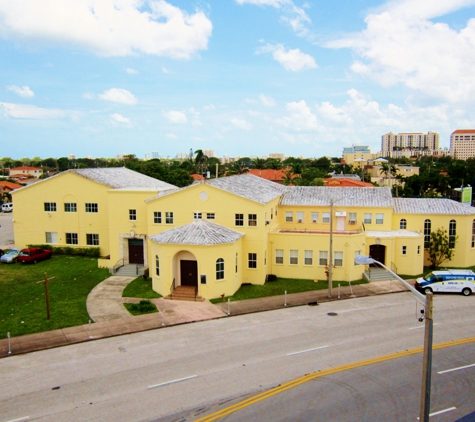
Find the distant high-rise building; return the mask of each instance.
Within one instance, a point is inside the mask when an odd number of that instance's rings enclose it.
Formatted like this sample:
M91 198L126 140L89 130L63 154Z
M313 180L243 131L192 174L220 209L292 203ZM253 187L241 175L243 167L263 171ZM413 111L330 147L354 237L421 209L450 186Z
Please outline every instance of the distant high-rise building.
M203 150L203 154L210 158L211 157L215 157L215 151L211 149L205 149L207 150Z
M76 154L69 154L68 159L70 160L74 160L76 158L75 155Z
M158 159L159 157L159 153L156 151L152 151L152 158L154 159Z
M285 154L281 153L270 153L269 155L269 159L270 158L278 159L282 161L285 159Z
M176 158L179 159L185 159L189 158L189 154L188 153L180 152L181 153L177 153Z
M150 154L149 153L145 153L145 157L143 158L147 161L150 160Z
M455 159L467 160L468 158L475 157L475 129L460 129L455 131L451 134L450 143L450 155Z
M366 162L374 158L372 153L368 146L362 146L354 145L350 147L343 147L343 159L345 164L352 165L355 163L355 160L358 160L358 162Z
M419 133L401 133L395 134L391 132L382 136L381 143L381 148L382 156L387 157L395 157L411 155L421 155L417 152L423 152L428 155L437 154L436 150L439 150L439 134L434 132L429 131L427 134ZM400 151L408 152L405 154L401 154Z

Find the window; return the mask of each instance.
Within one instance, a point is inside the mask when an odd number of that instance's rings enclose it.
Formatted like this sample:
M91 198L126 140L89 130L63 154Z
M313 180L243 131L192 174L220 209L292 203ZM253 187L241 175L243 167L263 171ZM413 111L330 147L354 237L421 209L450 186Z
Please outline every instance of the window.
M49 244L57 244L58 242L58 236L57 232L46 232L46 243Z
M202 213L200 212L194 212L194 219L202 219Z
M248 226L253 226L253 227L257 226L257 214L248 214Z
M238 226L244 226L244 215L242 214L235 214L235 225Z
M365 213L364 216L364 224L372 224L372 214L370 213Z
M86 241L87 245L96 246L100 245L99 244L99 234L86 234Z
M278 264L284 264L284 250L280 249L276 249L275 252L275 263Z
M318 223L319 215L319 213L317 212L311 212L311 222L314 223Z
M293 212L286 212L285 215L285 221L288 222L293 222Z
M157 224L161 224L162 222L162 213L160 212L154 212L154 223Z
M351 224L356 224L357 220L357 214L355 213L349 213L349 218L348 223Z
M77 204L75 203L64 203L64 211L67 212L73 213L77 212Z
M49 212L56 212L56 203L54 202L45 202L44 205L44 211Z
M85 212L88 213L98 213L98 204L96 203L86 203L85 206Z
M66 244L78 244L78 237L77 233L66 233Z
M375 222L377 224L384 224L384 214L380 213L376 213L376 217Z
M220 280L224 279L224 260L221 258L219 258L216 262L216 280Z
M342 267L343 265L343 252L337 251L335 251L334 254L334 266L337 267Z
M257 267L257 254L255 253L248 253L248 268L252 269L256 269Z
M165 223L168 224L173 224L174 222L174 217L173 212L166 212L165 215Z
M455 220L451 220L449 224L449 248L453 249L454 247L455 249L456 235L456 222Z
M402 255L406 255L407 253L407 246L402 246Z
M235 271L237 274L238 270L238 254L236 251L235 262Z
M431 220L427 219L424 222L424 247L427 248L429 247L431 239Z
M156 255L155 260L156 260L155 265L156 263L156 275L159 276L160 276L160 264L158 255Z
M297 223L303 223L304 221L304 212L297 212L296 215L297 219Z
M407 227L407 223L406 219L401 219L400 222L400 229L406 229Z
M319 251L319 265L322 266L327 266L328 264L328 252L326 251Z
M309 265L309 266L313 265L313 251L311 250L305 250L304 253L304 265Z
M136 210L134 209L129 209L129 220L134 221L138 220L137 219L137 217Z
M271 210L270 217L272 221L273 218L273 208L271 208Z
M329 212L326 212L322 213L322 223L330 223L330 214Z
M474 248L475 246L475 220L473 220L472 225L472 234L471 247Z
M290 265L298 265L298 250L290 250L290 259L289 261Z
M357 256L361 255L361 251L360 250L356 250L354 253L354 258L358 257ZM356 261L353 261L354 265L358 265L354 262Z
M421 250L421 246L419 244L417 247L417 255L420 255Z
M207 219L214 220L215 218L215 213L207 213Z

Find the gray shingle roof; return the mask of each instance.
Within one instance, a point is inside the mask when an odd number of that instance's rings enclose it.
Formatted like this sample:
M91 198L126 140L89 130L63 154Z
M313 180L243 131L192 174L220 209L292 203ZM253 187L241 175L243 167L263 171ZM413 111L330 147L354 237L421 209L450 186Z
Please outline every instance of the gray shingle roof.
M183 226L171 229L159 234L154 235L149 237L149 239L155 242L163 244L203 245L212 245L233 243L241 238L244 234L209 221L200 219L198 219L190 223Z
M475 208L469 205L460 203L449 199L441 198L393 198L394 206L394 213L399 214L435 214L458 215L475 215Z
M324 186L318 187L313 187L304 186L300 187L289 187L281 199L280 204L291 206L329 206L332 199L340 206L383 207L392 207L393 205L391 193L389 188L385 187L328 187Z

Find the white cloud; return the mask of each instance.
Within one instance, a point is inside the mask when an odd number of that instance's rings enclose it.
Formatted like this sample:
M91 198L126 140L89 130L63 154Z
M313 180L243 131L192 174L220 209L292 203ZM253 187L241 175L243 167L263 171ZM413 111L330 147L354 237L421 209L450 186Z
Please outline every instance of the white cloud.
M34 97L34 92L27 86L20 87L15 85L9 85L11 86L7 86L7 88L8 90L13 92L22 97L26 97L26 98L30 97Z
M281 44L275 45L269 45L261 47L257 50L257 53L267 53L272 52L273 58L277 61L287 70L296 72L308 68L316 68L318 67L313 57L307 54L301 52L300 49L294 49L286 50Z
M111 115L111 119L113 123L125 123L126 125L130 125L130 119L125 117L120 114L116 113L115 113Z
M4 115L15 118L28 119L44 120L53 119L58 119L66 117L69 113L63 110L55 109L50 109L42 108L31 105L8 103L0 102L0 111L3 111Z
M209 111L215 110L216 108L217 107L213 104L208 104L210 105L206 105L202 108L204 108L204 110Z
M135 96L127 90L118 88L111 88L111 89L104 91L103 94L100 94L99 97L104 100L123 104L132 105L137 104L137 100Z
M172 110L167 112L163 112L164 117L172 123L176 123L180 124L183 123L187 123L188 121L186 114L180 111Z
M166 133L166 137L169 139L178 139L178 136L172 133L168 133L167 135Z
M233 126L242 130L244 130L248 131L252 129L252 124L251 124L245 120L240 119L236 118L232 118L230 121Z
M401 84L425 98L435 98L451 102L472 102L475 94L475 79L473 75L475 66L475 19L469 19L465 27L459 30L451 28L448 24L440 22L445 14L455 12L463 7L475 5L475 0L456 0L448 2L441 0L405 0L388 3L376 13L369 14L365 19L366 29L359 33L327 44L329 48L350 48L360 57L350 66L353 72L372 79L384 87ZM438 17L436 24L430 20Z
M140 73L135 69L131 68L127 68L125 69L126 73L127 73L131 75L134 75Z
M108 56L123 56L141 53L169 57L177 59L187 59L200 50L206 49L212 30L212 24L203 11L198 10L190 14L162 0L150 0L146 2L142 0L45 0L41 1L21 0L9 1L1 0L0 5L0 36L18 41L37 43L38 39L50 44L68 44L82 47L99 55Z
M95 98L95 95L94 94L90 92L87 92L83 94L82 98L86 99L91 100Z
M287 103L286 108L288 115L282 118L277 120L277 124L278 123L285 127L293 130L298 132L303 131L314 131L320 128L316 117L311 111L304 100L300 100L302 101Z
M263 95L265 94L260 94L259 97L260 100L263 105L267 107L274 107L276 104L276 102L274 98L267 96Z
M191 121L192 125L197 126L202 126L202 122L200 120L200 113L197 111L192 107L189 112L191 116Z

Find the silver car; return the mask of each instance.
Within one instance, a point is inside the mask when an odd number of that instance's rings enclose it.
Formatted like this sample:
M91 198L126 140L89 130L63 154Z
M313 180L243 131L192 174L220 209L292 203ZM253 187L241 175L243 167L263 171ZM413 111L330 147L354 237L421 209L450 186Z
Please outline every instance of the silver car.
M4 263L13 263L17 262L20 251L21 250L13 248L5 252L5 254L0 257L0 261Z

